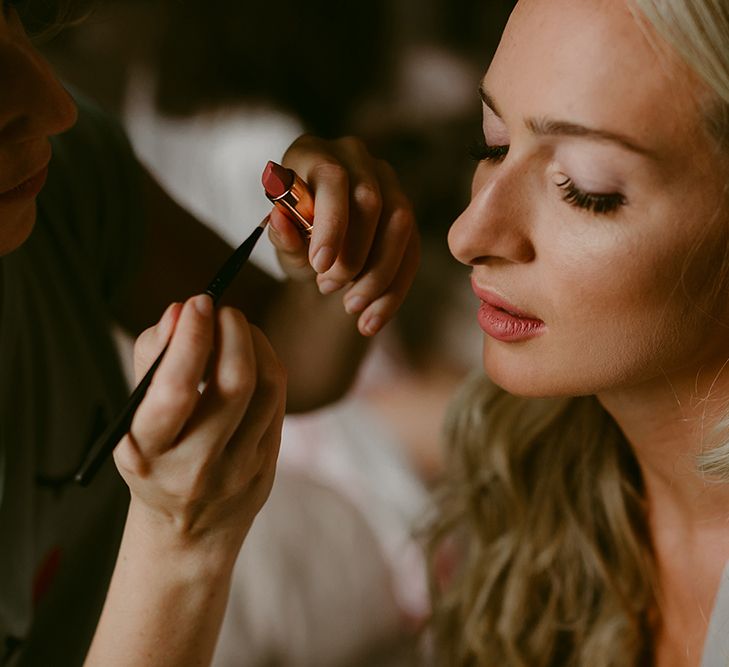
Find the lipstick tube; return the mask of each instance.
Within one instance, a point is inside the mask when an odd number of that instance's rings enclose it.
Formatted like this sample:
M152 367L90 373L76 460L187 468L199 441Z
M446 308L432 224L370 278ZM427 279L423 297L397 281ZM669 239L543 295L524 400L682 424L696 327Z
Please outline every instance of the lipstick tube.
M267 198L291 220L298 226L302 234L306 239L310 239L313 227L314 211L314 200L307 184L292 169L287 169L276 163L269 161L263 173L262 181Z

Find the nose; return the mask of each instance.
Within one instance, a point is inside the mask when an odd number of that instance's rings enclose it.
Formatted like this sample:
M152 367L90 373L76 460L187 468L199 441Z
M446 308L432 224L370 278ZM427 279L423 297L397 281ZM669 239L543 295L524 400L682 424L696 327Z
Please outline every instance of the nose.
M526 189L526 178L521 167L505 162L498 166L480 164L473 179L471 202L453 224L448 235L448 242L452 254L461 263L472 266L499 263L524 263L534 260L535 250L529 235L528 207Z
M0 147L9 143L21 143L30 139L45 137L60 133L70 128L76 122L77 110L71 97L55 77L49 65L33 47L25 36L0 36L0 88L2 95L0 102Z

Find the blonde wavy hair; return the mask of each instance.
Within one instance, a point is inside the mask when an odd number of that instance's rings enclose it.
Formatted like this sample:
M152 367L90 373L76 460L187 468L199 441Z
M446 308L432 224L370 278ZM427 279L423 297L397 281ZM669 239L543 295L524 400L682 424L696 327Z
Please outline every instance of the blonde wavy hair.
M479 375L467 382L453 403L446 424L449 467L437 495L437 515L427 531L433 612L430 627L437 666L529 667L639 667L653 663L651 636L657 620L655 564L647 524L643 483L637 461L619 428L594 397L534 400L511 396ZM724 146L729 132L729 0L629 0L637 20L646 21L716 93L716 106L706 118ZM725 444L705 452L697 461L697 469L729 482L729 421L718 426ZM455 550L458 556L456 569L443 581L443 554Z

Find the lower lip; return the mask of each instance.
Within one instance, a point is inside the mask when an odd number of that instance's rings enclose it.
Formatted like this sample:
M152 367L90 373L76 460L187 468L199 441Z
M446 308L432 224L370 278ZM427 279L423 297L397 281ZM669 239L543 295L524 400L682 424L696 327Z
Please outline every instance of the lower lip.
M21 200L26 200L35 198L40 192L45 184L48 172L47 166L32 177L12 189L0 194L0 203L8 203Z
M504 342L517 342L529 340L543 333L546 329L545 323L540 320L521 318L510 314L483 301L478 314L478 320L481 327L488 335L497 340Z

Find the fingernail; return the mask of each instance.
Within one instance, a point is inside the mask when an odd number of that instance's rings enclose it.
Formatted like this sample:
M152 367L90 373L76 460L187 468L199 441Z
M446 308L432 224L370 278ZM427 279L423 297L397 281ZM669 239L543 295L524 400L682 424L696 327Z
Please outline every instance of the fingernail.
M333 249L327 246L322 246L316 253L312 261L312 265L317 273L322 273L328 270L334 262L335 257Z
M372 335L378 332L382 326L382 320L379 316L374 316L367 320L363 328L366 335Z
M342 284L332 280L323 280L319 285L319 290L322 295L327 295L337 291L342 288Z
M193 303L194 306L200 315L204 317L209 317L212 313L213 309L213 305L211 297L206 294L202 294L204 295L199 295L194 298Z
M345 310L348 314L353 314L361 312L365 308L367 304L367 300L361 296L356 295L346 299L344 304Z

